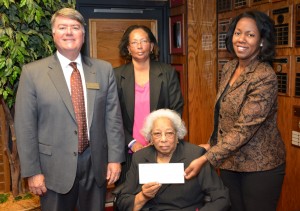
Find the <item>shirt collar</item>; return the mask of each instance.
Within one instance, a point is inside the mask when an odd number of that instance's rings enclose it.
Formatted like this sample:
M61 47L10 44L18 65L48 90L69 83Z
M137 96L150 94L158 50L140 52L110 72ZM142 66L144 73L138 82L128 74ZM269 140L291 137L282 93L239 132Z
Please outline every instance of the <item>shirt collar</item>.
M61 64L62 68L68 68L70 63L72 62L76 62L77 66L78 68L78 66L82 66L81 54L79 54L77 58L73 61L70 60L64 56L58 51L57 52L57 56Z

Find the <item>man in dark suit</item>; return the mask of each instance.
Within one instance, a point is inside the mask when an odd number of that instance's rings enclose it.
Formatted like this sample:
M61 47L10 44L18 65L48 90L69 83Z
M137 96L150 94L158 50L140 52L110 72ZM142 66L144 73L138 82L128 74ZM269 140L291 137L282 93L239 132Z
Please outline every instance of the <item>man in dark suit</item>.
M22 177L27 177L30 191L40 196L42 210L74 210L77 206L77 210L104 210L106 185L114 183L119 177L121 169L120 163L124 161L124 134L115 78L111 65L107 62L82 56L80 51L84 41L85 32L84 27L85 23L81 14L73 9L65 8L56 12L51 19L53 37L57 50L53 56L25 65L22 70L16 101L15 125L16 129L18 151L20 156ZM73 69L69 64L75 62L81 78L84 100L82 100L83 109L86 117L79 120L72 97L73 93L71 77ZM80 131L87 130L86 137L88 144L83 152L78 150L80 129L79 125L82 119L86 120L86 128Z

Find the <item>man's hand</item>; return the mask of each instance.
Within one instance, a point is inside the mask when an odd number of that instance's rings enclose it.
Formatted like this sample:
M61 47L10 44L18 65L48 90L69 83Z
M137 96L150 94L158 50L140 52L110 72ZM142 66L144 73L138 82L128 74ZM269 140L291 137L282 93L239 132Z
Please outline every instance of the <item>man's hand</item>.
M108 180L108 185L109 185L114 183L119 179L121 171L121 164L119 163L108 163L107 171L107 175L106 179Z
M43 174L39 174L37 175L33 175L35 176L28 177L28 182L29 190L34 194L39 196L43 196L47 191L47 189L45 185L45 179Z
M185 169L185 177L186 179L190 179L198 175L202 167L207 161L206 157L204 156L202 156L192 161L189 166Z

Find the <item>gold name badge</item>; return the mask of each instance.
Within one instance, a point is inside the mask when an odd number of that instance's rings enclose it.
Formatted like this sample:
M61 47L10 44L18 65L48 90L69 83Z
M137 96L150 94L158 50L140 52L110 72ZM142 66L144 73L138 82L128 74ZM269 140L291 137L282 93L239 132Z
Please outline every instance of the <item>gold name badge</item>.
M86 83L87 90L88 89L94 89L99 90L100 88L100 84L98 83Z

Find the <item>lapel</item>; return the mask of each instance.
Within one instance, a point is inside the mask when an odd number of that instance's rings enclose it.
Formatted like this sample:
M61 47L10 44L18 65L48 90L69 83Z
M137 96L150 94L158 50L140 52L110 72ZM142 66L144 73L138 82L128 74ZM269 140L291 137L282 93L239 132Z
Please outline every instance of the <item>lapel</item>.
M256 68L260 62L261 61L256 60L253 60L245 69L228 90L225 94L224 96L225 96L233 91L239 87L246 81L251 77L248 75L255 71ZM221 84L220 85L219 91L217 95L216 102L217 102L219 98L224 91L231 78L235 71L238 64L238 60L237 59L233 59L235 60L232 60L229 66L227 71L228 71L224 77L223 83Z
M158 102L163 81L162 77L161 77L163 73L162 72L160 64L157 62L151 61L150 64L150 74L149 78L150 82L150 111L156 110L158 106Z
M132 122L134 121L134 109L135 95L134 97L135 89L134 68L132 63L127 63L121 74L121 89L123 93L125 106L127 110L128 115Z
M152 145L150 145L149 148L150 149L146 151L144 155L145 161L147 163L157 163L156 158L156 150L154 146Z
M75 115L69 90L66 83L62 68L61 67L60 63L55 53L54 55L50 57L50 60L48 66L48 70L49 68L48 74L53 83L61 97L67 109L71 115L75 122L76 120Z
M253 60L245 69L240 75L229 89L227 93L225 95L233 91L238 88L245 82L250 79L251 75L255 70L258 65L259 65L260 61L258 60Z
M121 89L123 93L125 105L127 110L128 115L132 122L134 121L134 111L135 93L135 89L134 68L132 62L129 62L131 63L126 64L121 74ZM151 61L150 64L150 71L149 75L150 85L150 111L156 110L158 106L159 96L160 98L160 92L163 81L161 76L162 74L161 68L158 62Z
M226 72L225 76L224 74L224 79L221 81L223 81L220 85L219 89L216 99L215 103L216 102L220 99L219 98L224 91L231 78L231 77L235 70L238 63L238 61L239 60L235 59L231 61L230 60L229 66L228 64L228 68L226 64L225 67L227 67L227 70L225 69L221 71Z
M174 152L170 161L170 163L178 163L183 162L183 161L185 158L185 156L183 152L184 143L183 140L179 140L179 143L177 145L175 152Z
M48 66L49 70L48 74L53 83L56 88L73 119L76 121L76 119L70 94L69 90L66 83L62 68L61 67L60 63L56 55L56 54L53 55L51 59ZM88 82L96 82L96 74L95 69L91 68L92 64L86 57L82 57L83 70L84 72L86 84ZM94 90L87 89L87 107L89 123L89 127L91 126L91 122L93 114L95 97L96 93Z
M83 68L85 79L86 84L89 83L99 83L101 90L101 85L99 81L97 81L96 70L93 66L91 62L88 58L83 56L82 59ZM97 91L92 89L88 89L86 86L87 94L87 112L89 123L88 128L92 127L91 126L92 118L93 118L94 106L95 98ZM98 68L100 68L99 66Z

